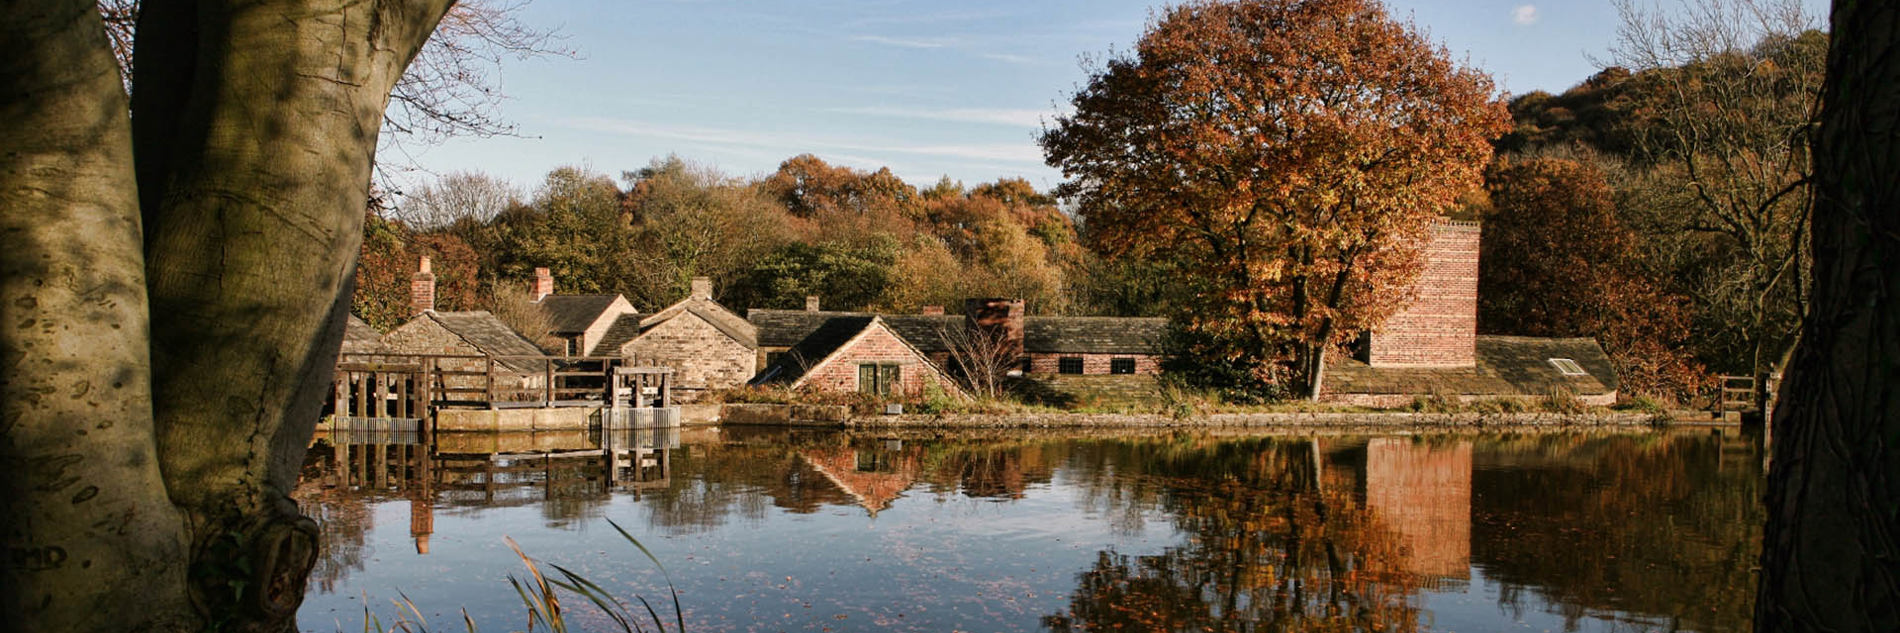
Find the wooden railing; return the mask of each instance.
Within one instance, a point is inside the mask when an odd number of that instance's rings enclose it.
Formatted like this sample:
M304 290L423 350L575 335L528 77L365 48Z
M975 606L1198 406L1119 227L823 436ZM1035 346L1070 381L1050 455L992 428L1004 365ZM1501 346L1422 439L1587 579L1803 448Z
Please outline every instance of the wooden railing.
M1719 416L1731 411L1742 412L1752 411L1756 409L1755 395L1756 391L1756 379L1751 376L1720 376L1720 387L1715 400L1715 413Z
M544 407L641 402L639 406L664 407L671 404L671 369L656 367L630 367L622 357L584 356L497 356L445 354L380 354L342 354L337 367L333 412L351 417L420 417L425 406L468 406L494 408ZM639 398L638 393L656 397Z

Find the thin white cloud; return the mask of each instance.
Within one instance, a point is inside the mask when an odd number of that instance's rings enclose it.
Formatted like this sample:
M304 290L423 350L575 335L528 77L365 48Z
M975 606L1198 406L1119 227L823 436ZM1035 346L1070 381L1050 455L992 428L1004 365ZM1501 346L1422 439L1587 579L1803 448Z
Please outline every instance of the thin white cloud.
M990 124L1034 128L1039 128L1043 117L1053 114L1045 110L968 108L936 109L877 107L856 107L852 108L836 108L825 110L834 113L957 122Z
M956 39L939 37L927 38L907 38L870 35L853 36L850 40L904 48L925 49L943 48L956 43Z
M1032 57L1027 56L1003 53L983 53L978 56L987 59L1012 64L1022 65L1036 63L1038 60Z
M1537 7L1533 5L1526 4L1515 7L1512 11L1512 19L1515 24L1522 26L1527 26L1536 23L1540 17Z
M872 161L877 154L896 154L958 158L978 161L1040 164L1043 159L1041 150L1034 142L978 144L912 144L872 143L855 140L691 126L655 125L611 118L583 117L561 121L567 126L595 132L669 140L716 146L752 149L775 148L784 151L786 156L807 152L830 151L857 152Z

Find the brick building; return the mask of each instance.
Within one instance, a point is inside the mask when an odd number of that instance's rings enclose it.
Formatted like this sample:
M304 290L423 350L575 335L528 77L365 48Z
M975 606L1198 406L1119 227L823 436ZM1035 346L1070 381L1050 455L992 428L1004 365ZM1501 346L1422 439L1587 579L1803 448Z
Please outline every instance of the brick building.
M928 393L932 385L953 397L964 397L963 391L926 352L914 345L878 315L829 317L789 349L775 357L775 362L758 375L753 382L786 384L792 388L825 391L855 391L888 396L920 396Z
M1610 405L1617 399L1618 380L1611 360L1593 338L1544 338L1477 334L1477 316L1480 225L1473 222L1442 221L1434 226L1424 251L1425 265L1408 293L1409 304L1372 332L1354 356L1329 358L1322 380L1321 401L1384 408L1405 406L1421 395L1441 395L1463 399L1541 399L1561 392L1574 395L1587 404Z
M922 314L876 314L861 312L821 311L813 298L805 311L752 309L746 316L758 329L762 365L771 366L784 354L836 320L880 318L888 328L940 366L954 367L953 350L958 339L970 340L965 331L976 330L1009 349L1001 352L1016 361L1017 372L1032 374L1066 374L1089 375L1126 374L1153 375L1159 373L1159 341L1166 329L1167 319L1108 317L1025 316L1022 300L974 299L966 301L964 314L948 315L939 307L926 307Z
M685 299L650 315L619 313L590 352L595 355L622 357L630 365L664 366L673 369L675 400L693 402L705 391L743 385L759 371L756 326L712 300L710 280L701 276L692 281L690 295Z

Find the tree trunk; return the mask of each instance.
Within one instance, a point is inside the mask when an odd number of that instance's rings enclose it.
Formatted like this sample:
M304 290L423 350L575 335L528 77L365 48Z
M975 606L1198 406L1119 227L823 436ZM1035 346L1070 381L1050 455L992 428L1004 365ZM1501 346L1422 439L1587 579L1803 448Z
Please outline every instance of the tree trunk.
M0 484L10 565L2 573L8 626L33 631L201 630L272 631L290 629L316 549L316 528L288 498L338 350L378 129L390 90L452 0L147 0L141 9L131 115L95 5L88 0L0 0L0 141L0 223L6 243L0 250L1 355Z
M1773 464L1769 479L1767 525L1755 622L1756 631L1900 631L1900 494L1900 340L1900 184L1893 177L1900 169L1900 35L1900 5L1888 2L1836 0L1832 18L1833 34L1819 130L1815 140L1815 203L1812 225L1813 281L1810 312L1773 416Z
M145 279L125 95L93 0L55 2L0 1L0 140L7 147L0 157L0 329L0 517L4 517L7 561L0 568L0 609L10 630L39 631L132 630L134 620L161 629L191 619L184 593L186 535L161 480L153 436Z

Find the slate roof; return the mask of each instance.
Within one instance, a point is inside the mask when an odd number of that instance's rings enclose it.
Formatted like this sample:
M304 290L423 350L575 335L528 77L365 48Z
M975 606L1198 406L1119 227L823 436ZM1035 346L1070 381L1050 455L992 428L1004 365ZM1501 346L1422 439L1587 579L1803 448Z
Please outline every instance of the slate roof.
M924 353L947 352L949 348L941 333L949 329L964 327L965 319L962 315L880 315L866 312L819 311L754 309L747 312L747 320L757 328L757 340L760 347L789 348L794 347L834 320L860 322L859 329L874 316L880 316L891 330Z
M539 300L538 305L549 317L553 333L557 335L566 336L581 334L595 322L607 308L613 304L620 295L549 295Z
M1027 353L1073 353L1158 354L1157 345L1167 326L1167 319L1157 318L1030 316L1024 319L1024 348ZM755 310L748 311L747 317L758 329L759 346L792 348L833 319L868 319L873 313L857 312L818 312L798 310ZM951 351L940 333L950 329L966 327L963 315L879 315L897 333L922 351L929 353Z
M1159 343L1166 330L1167 320L1163 318L1037 316L1025 317L1024 348L1027 353L1093 353L1153 355L1159 353Z
M546 355L532 342L510 328L491 313L484 311L468 311L464 312L431 312L425 313L439 324L488 355L495 356L516 356L542 358ZM530 359L510 359L498 359L498 364L523 373L543 371L541 364Z
M699 317L723 333L749 348L758 348L759 330L751 323L712 301L689 298L652 314L624 314L617 318L595 346L595 353L611 355L618 353L620 347L642 334L684 313L689 313Z
M1617 391L1619 382L1609 358L1595 340L1590 338L1551 338L1481 335L1476 340L1476 366L1461 368L1376 368L1354 358L1335 358L1329 362L1324 380L1325 392L1335 394L1429 394L1436 390L1453 394L1476 396L1546 396L1556 387L1564 387L1578 395L1601 395ZM1570 358L1588 373L1584 376L1565 376L1550 362L1550 358Z
M792 346L777 362L761 371L751 382L755 384L778 382L795 385L807 372L838 353L840 349L858 337L875 324L880 322L902 342L910 346L918 355L919 360L933 371L946 389L954 389L955 382L929 357L929 353L891 325L892 318L865 314L840 315L834 313L796 345ZM932 329L930 335L933 340L942 340Z
M342 343L341 352L345 354L371 354L385 351L381 341L382 333L366 322L352 314L347 317L346 327Z

